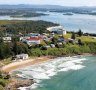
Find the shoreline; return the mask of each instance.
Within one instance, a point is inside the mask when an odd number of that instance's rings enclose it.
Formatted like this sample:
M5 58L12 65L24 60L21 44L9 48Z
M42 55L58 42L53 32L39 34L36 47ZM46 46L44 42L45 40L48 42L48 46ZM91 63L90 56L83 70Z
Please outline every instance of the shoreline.
M24 67L31 66L32 65L41 63L52 59L56 57L48 56L44 56L42 57L31 58L27 60L22 61L24 60L21 61L13 62L7 65L3 66L0 70L1 71L7 73L9 73L13 71Z
M58 56L44 56L33 58L31 58L27 60L22 61L24 60L21 61L13 62L7 65L3 66L0 70L1 71L6 72L4 73L9 73L16 70L24 67L25 69L25 67L37 64L43 63L54 59L54 58L63 57L69 57L70 55L70 57L74 56L78 56L82 55L83 56L95 56L96 54L84 53L79 55L77 54L64 55Z
M50 60L52 60L57 57L53 56L55 57L51 56L44 56L42 57L37 57L33 59L29 59L24 61L19 62L21 61L11 63L2 67L0 71L2 71L6 73L9 73L10 77L11 76L9 80L10 80L10 83L7 85L6 85L4 90L16 90L20 87L27 87L37 82L33 79L30 79L22 78L18 76L12 76L13 72L11 72L24 67L25 69L25 67L33 65L38 64L49 61ZM17 79L20 78L22 79Z
M31 59L30 59L23 61L19 62L21 61L17 62L14 62L4 66L5 67L2 67L1 71L8 73L11 75L14 73L11 71L15 71L16 70L24 67L24 68L28 66L34 65L38 64L36 65L49 61L54 60L56 58L63 57L67 57L82 56L93 56L96 54L83 53L85 54L77 55L69 55L55 56L46 56L38 57ZM10 78L11 82L4 88L9 88L9 90L13 90L14 89L12 89L10 88L12 88L16 88L14 90L15 90L16 90L20 87L22 87L26 86L26 87L31 85L37 82L34 81L34 77L33 79L28 79L24 78L26 79L21 78L21 79L22 80L18 79L19 78L15 76ZM4 89L6 90L8 89Z

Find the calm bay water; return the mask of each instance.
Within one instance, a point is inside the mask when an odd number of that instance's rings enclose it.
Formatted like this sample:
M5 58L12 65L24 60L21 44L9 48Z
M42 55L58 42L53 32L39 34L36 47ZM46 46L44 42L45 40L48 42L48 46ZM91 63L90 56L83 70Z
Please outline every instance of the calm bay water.
M63 15L63 13L47 12L44 12L42 13L49 14L48 16L35 17L27 18L13 18L9 16L0 16L0 20L42 20L49 21L60 24L60 25L64 26L66 30L71 31L78 31L78 29L83 29L81 30L85 32L96 33L96 16L89 15L75 14L71 16L69 15L70 16L66 15Z
M18 72L17 75L24 78L33 78L35 79L37 83L36 83L29 87L24 87L19 89L24 90L96 90L96 56L85 56L87 57L83 56L81 57L75 56L77 57L66 57L58 58L52 61L47 62L39 65L30 66L25 68L25 69L18 70L15 72Z

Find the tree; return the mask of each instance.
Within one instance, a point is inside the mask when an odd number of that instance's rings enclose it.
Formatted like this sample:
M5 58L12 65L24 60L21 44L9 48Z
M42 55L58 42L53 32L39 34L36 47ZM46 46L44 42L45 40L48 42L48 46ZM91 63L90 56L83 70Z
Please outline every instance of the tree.
M20 37L14 36L12 38L12 43L14 43L20 41L19 38Z
M72 39L76 39L75 33L73 31L71 38Z
M81 40L82 39L78 39L78 44L81 45L83 44Z
M83 35L83 31L82 33L81 29L79 29L78 34L80 37Z
M53 37L52 39L52 43L56 44L58 40L56 37Z
M0 39L0 43L3 43L3 40L1 36Z
M13 51L15 55L23 53L25 53L29 54L29 50L27 45L23 43L19 42L15 42L13 46Z
M9 45L4 43L0 43L0 59L3 59L10 56L11 54L11 50Z

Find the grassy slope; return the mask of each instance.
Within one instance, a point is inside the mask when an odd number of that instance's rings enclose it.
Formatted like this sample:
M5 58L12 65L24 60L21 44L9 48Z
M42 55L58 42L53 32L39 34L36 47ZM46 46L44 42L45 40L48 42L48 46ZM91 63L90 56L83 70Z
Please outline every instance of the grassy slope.
M84 42L96 42L96 39L93 39L92 36L81 36L83 37L78 37L76 38L80 39ZM71 38L71 34L68 34L63 37L67 38Z
M0 25L8 24L21 22L26 22L28 20L0 20Z

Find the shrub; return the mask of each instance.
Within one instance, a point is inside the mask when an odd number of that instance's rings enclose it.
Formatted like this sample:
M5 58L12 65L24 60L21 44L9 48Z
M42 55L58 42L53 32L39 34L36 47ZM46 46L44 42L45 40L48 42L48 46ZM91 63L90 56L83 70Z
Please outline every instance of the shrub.
M4 90L3 86L1 84L0 86L0 90Z
M0 82L0 86L1 84L4 88L6 84L5 80L1 79Z

